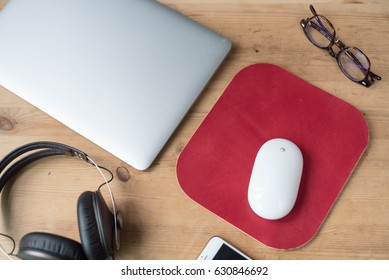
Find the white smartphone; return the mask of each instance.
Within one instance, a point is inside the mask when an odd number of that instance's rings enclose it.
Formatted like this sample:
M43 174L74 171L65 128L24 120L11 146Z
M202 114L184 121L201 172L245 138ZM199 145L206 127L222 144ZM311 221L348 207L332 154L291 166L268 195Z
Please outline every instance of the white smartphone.
M219 237L215 236L210 239L196 260L252 260L249 257L230 244L226 242L226 241Z

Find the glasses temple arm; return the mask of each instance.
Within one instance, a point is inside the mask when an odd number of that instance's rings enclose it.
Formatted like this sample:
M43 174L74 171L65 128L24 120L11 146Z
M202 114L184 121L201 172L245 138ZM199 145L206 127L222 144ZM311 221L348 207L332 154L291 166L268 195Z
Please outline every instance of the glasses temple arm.
M318 15L316 11L313 6L314 5L310 5L310 9L313 15L317 16Z
M381 80L382 78L378 75L370 71L369 70L368 75L370 75L373 79L377 80Z

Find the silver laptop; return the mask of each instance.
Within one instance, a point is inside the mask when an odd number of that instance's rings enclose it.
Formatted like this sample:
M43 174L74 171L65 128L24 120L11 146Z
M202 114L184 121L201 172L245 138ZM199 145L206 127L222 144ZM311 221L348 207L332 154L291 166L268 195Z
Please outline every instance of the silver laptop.
M11 91L140 171L147 169L159 153L193 103L224 59L232 46L229 40L155 1L149 0L10 0L0 14L0 85Z

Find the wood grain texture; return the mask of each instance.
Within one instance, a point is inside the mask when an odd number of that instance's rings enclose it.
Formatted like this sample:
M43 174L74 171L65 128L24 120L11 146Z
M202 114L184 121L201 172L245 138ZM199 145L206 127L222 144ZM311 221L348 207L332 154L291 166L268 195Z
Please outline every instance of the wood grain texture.
M233 43L233 49L223 65L208 85L149 170L142 172L134 169L4 88L0 87L0 158L19 145L38 140L48 140L62 142L76 147L86 152L98 163L119 174L111 185L124 217L121 249L117 255L117 259L195 259L209 238L215 235L221 236L255 259L389 259L389 76L389 1L383 0L314 1L317 12L326 16L334 25L343 42L361 49L368 55L372 63L372 71L382 76L382 80L367 89L347 79L327 52L314 47L306 38L299 24L300 20L310 16L309 4L313 1L301 0L284 1L263 0L162 0L161 2L231 39ZM176 162L180 152L222 93L234 75L242 68L251 64L264 62L278 65L316 86L350 103L363 113L369 126L370 142L365 152L329 215L313 240L301 248L290 251L281 251L268 248L192 201L184 194L177 182L175 170ZM55 233L79 240L76 213L76 200L84 190L94 190L101 182L101 178L95 169L73 159L58 157L39 161L24 170L12 182L12 191L8 187L1 195L0 232L12 235L17 243L24 234L33 231L45 231ZM0 237L0 243L9 248L8 241ZM0 1L1 8L8 1Z

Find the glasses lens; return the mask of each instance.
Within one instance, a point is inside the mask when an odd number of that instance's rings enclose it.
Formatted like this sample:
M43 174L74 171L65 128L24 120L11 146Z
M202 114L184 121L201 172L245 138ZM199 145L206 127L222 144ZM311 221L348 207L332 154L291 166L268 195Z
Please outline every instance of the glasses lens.
M339 65L344 72L354 81L362 81L366 76L369 71L370 67L370 63L368 59L364 53L358 49L354 47L350 47L343 50L339 53L338 60Z
M318 15L310 19L306 27L306 33L311 42L317 46L323 48L330 46L332 43L333 39L335 35L335 31L332 25L325 17Z

